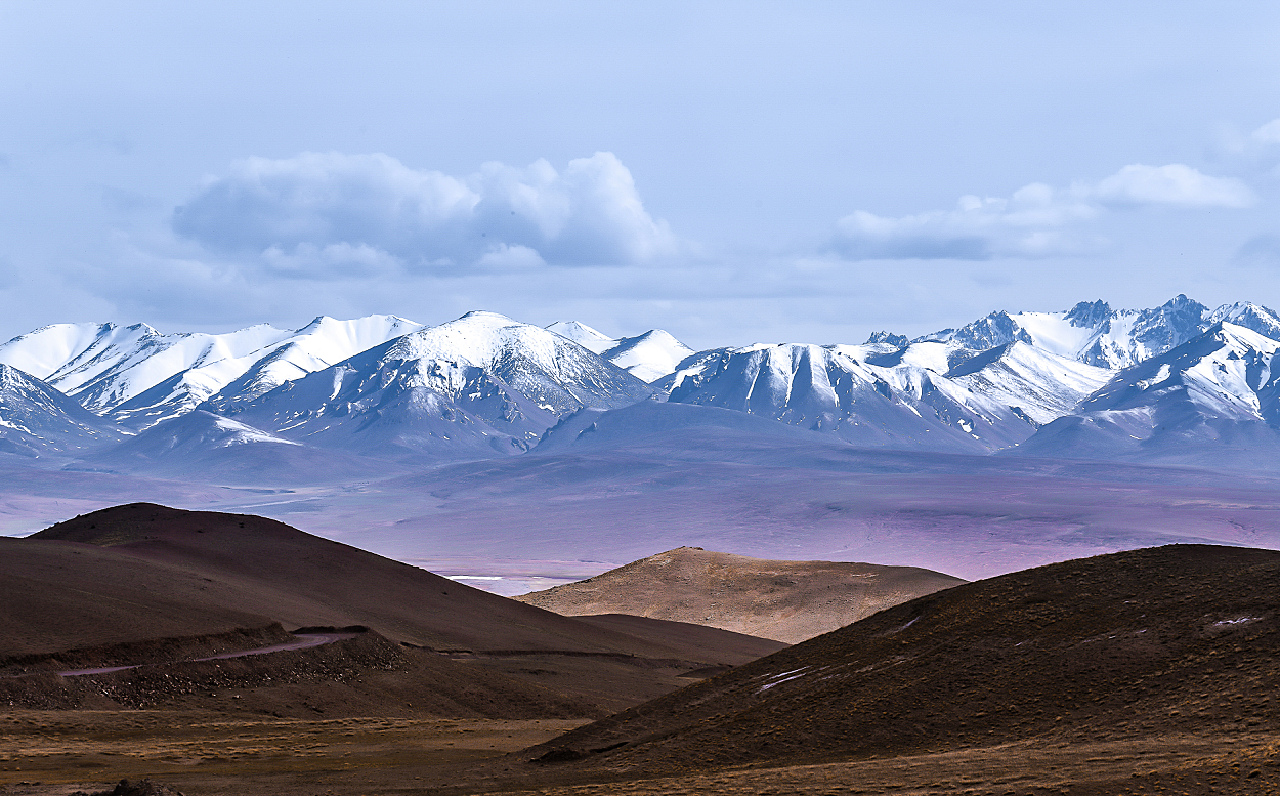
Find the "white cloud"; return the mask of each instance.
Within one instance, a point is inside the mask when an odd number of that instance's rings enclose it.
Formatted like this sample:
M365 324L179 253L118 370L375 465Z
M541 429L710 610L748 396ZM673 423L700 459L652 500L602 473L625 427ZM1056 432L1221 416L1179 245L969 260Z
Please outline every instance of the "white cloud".
M830 247L849 259L935 259L984 260L1002 257L1032 258L1078 254L1095 249L1096 242L1080 230L1081 225L1102 215L1110 207L1148 205L1154 206L1242 208L1250 205L1256 200L1247 185L1237 179L1213 177L1180 163L1156 167L1138 164L1126 166L1096 183L1075 183L1063 191L1044 183L1029 183L1008 198L961 196L955 208L895 217L880 216L861 210L839 220Z
M1081 251L1085 244L1071 235L1065 227L1096 215L1095 208L1070 196L1064 196L1044 183L1032 183L1019 190L1010 199L972 196L960 197L954 209L897 217L884 217L861 211L839 220L833 247L842 255L856 259L945 259L982 260L1005 256L1040 257Z
M308 243L301 243L288 252L274 245L262 252L261 260L266 269L275 275L296 278L371 277L393 274L401 268L397 258L382 250L367 244L352 245L344 242L321 247Z
M1082 187L1079 192L1105 203L1172 205L1187 207L1221 207L1238 208L1250 206L1254 200L1253 192L1240 180L1206 175L1191 167L1181 164L1171 164L1159 167L1137 164L1126 166L1093 186Z
M520 269L546 265L545 261L537 251L524 246L510 246L503 244L485 253L477 260L477 265L493 269Z
M381 271L397 262L412 270L479 264L619 264L644 262L676 251L679 243L664 222L655 220L646 212L628 169L614 155L604 152L571 161L561 173L543 159L523 168L489 162L467 178L413 169L386 155L306 154L279 160L252 158L236 163L228 176L211 179L191 201L174 211L173 230L221 255L259 256L267 271L321 279L344 274Z
M1280 119L1276 119L1252 131L1249 136L1250 140L1259 145L1267 146L1280 144Z
M1255 129L1242 139L1237 141L1231 153L1241 160L1241 165L1249 172L1280 178L1280 119L1275 119Z

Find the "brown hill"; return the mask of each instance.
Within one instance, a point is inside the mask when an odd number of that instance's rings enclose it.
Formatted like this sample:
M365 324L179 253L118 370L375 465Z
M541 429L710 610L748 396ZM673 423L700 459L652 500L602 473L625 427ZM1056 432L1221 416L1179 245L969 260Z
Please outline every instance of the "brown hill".
M206 580L208 588L196 606L264 616L287 625L366 625L394 639L448 651L565 651L677 657L687 652L681 646L649 641L568 618L451 581L424 570L353 547L307 534L281 522L257 516L183 510L140 503L106 509L61 522L28 538L29 542L71 542L94 546ZM167 589L153 583L148 589L160 599L167 597Z
M0 592L7 610L0 617L0 659L153 641L159 638L210 636L245 628L364 625L394 642L435 650L454 666L470 667L447 657L466 658L488 669L594 704L597 709L615 709L665 692L685 682L678 675L691 669L740 664L779 649L779 643L695 626L651 622L642 632L569 618L444 579L426 571L352 547L306 534L279 522L256 516L186 511L150 504L132 504L91 513L57 524L25 540L0 539ZM556 679L561 668L573 674Z
M839 628L909 599L964 583L961 579L924 569L849 562L767 560L682 546L628 564L589 579L523 595L514 598L565 616L624 614L698 624L793 643Z
M984 747L1041 738L1069 744L1120 738L1158 738L1180 734L1228 742L1240 733L1274 734L1280 727L1280 707L1272 697L1280 669L1280 551L1198 545L1174 545L1070 561L972 583L912 600L859 622L574 731L530 752L543 761L540 776L599 778L608 771L632 777L734 766L853 760Z

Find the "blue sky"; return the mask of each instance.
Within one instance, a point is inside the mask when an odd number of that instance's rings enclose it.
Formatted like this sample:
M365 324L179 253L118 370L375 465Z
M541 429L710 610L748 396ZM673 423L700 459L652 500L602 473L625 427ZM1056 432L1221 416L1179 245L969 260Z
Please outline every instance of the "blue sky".
M9 1L0 6L0 283L5 308L0 337L60 321L145 321L164 330L227 329L260 321L295 327L320 314L347 317L385 311L433 324L481 307L539 324L574 318L614 335L664 327L695 347L773 340L859 342L876 328L915 334L966 322L997 308L1049 310L1100 297L1118 306L1151 306L1181 291L1211 304L1242 299L1280 306L1280 7L1270 3L519 3L69 3Z

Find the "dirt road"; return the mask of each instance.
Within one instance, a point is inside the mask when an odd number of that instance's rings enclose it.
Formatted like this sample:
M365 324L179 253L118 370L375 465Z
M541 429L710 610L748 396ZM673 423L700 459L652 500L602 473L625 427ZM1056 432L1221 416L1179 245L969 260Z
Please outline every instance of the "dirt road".
M356 637L357 633L327 632L299 633L293 634L297 640L242 651L223 653L206 657L189 659L181 662L198 662L229 659L304 649ZM101 674L134 669L153 664L137 664L129 665L91 668L61 671L57 673L64 677Z

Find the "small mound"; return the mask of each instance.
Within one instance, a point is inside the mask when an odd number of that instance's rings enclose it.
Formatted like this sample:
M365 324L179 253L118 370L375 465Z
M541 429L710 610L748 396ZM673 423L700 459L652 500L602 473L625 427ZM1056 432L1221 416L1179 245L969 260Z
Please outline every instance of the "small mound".
M623 614L703 625L792 644L837 629L907 600L966 582L960 579L924 569L851 562L766 560L686 546L644 558L586 580L520 596L515 599L567 616Z

